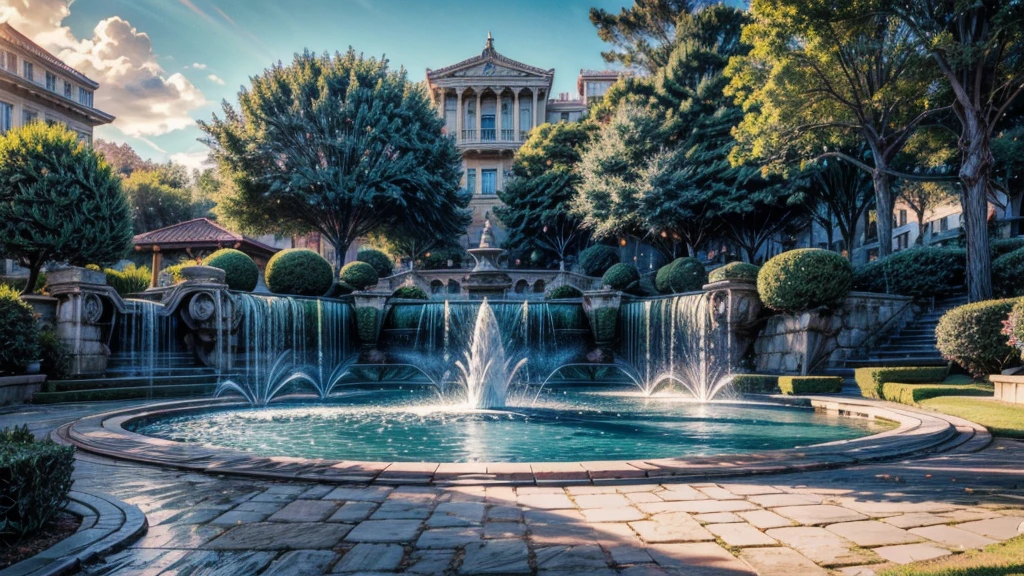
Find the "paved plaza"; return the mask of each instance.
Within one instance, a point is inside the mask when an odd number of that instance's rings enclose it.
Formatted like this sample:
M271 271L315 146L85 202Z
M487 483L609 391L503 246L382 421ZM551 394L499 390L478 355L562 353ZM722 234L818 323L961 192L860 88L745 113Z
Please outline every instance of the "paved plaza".
M1010 538L1024 530L1024 442L997 440L982 451L856 466L838 470L681 484L645 482L603 486L369 486L267 481L176 471L79 454L75 490L105 492L141 508L149 522L148 533L125 549L85 568L85 574L382 574L400 572L415 574L769 575L870 574L880 566L938 557ZM26 422L39 435L80 416L113 406L16 407L0 417L0 426Z

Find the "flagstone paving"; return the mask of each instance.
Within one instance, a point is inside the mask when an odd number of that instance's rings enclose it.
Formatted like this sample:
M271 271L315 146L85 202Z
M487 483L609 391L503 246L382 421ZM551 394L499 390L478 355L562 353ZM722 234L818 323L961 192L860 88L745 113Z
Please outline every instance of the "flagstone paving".
M879 567L942 556L1024 533L1024 477L1018 465L1024 458L1024 441L998 440L981 452L944 454L899 462L867 464L836 470L681 484L639 480L619 485L521 486L336 486L209 475L140 465L84 454L78 456L75 476L77 489L103 491L139 507L148 517L149 532L124 550L83 568L83 575L189 573L287 575L319 574L560 575L782 575L872 574ZM27 422L36 433L44 433L84 412L86 407L58 406L45 409L10 409L0 417L0 427Z

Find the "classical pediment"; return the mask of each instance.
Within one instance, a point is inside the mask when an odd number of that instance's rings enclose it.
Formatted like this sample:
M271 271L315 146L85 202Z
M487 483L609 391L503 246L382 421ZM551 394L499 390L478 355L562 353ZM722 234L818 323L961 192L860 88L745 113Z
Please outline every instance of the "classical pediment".
M481 54L458 63L435 70L427 70L428 80L439 80L445 78L469 78L490 77L541 78L548 79L553 76L554 70L546 70L525 64L506 57L494 50L492 39L489 34L485 48Z
M519 77L536 76L527 73L527 72L496 64L491 61L487 61L453 72L449 77Z

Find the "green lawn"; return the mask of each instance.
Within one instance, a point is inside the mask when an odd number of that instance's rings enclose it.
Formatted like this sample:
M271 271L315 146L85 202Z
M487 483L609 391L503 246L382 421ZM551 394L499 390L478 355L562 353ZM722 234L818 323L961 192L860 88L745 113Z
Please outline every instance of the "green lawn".
M879 576L1007 576L1024 574L1024 536L1019 536L1005 542L988 546L980 550L974 550L934 560L913 563L879 572Z
M920 406L963 418L982 425L995 435L1019 438L1024 438L1024 405L1006 403L987 398L952 396L943 396L923 400L919 402Z

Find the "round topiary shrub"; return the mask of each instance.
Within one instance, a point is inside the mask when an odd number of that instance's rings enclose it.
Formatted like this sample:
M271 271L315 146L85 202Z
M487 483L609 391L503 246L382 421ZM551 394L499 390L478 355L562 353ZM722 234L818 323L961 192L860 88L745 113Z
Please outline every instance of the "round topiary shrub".
M1019 236L1010 238L996 238L990 240L990 251L991 259L994 260L1008 253L1024 248L1024 236Z
M598 244L588 247L580 253L577 266L580 273L589 276L596 277L601 276L613 266L619 262L619 257L618 250L610 246Z
M9 373L21 373L29 363L40 359L39 331L36 321L33 308L19 297L19 293L11 287L0 284L0 374Z
M820 249L798 249L782 253L772 258L763 266L758 275L757 286L759 295L765 306L777 311L798 312L837 305L850 291L853 274L851 264L840 254Z
M561 299L580 298L583 294L580 290L570 285L562 285L548 291L545 295L545 299Z
M966 252L963 248L941 247L917 247L895 253L886 258L874 261L858 268L854 274L854 289L871 292L895 294L917 298L927 298L962 294L966 292Z
M307 249L289 249L278 252L269 260L265 272L265 281L269 290L276 294L281 294L311 296L322 296L330 290L333 283L333 271L330 264L320 255L314 251Z
M250 292L256 288L259 277L259 269L253 260L247 255L240 251L233 249L220 249L203 260L204 265L224 270L226 283L231 290Z
M378 275L372 266L367 263L359 261L354 261L342 267L339 276L340 282L353 290L360 291L377 284L378 280Z
M991 276L992 274L993 291L996 296L1007 297L1024 296L1024 284L1022 280L1024 276L1024 247L1003 255L995 259L992 263Z
M710 272L708 276L708 281L713 283L728 280L756 284L760 267L755 265L743 262L731 262Z
M998 372L1006 366L1017 363L1019 355L1016 349L1008 343L1003 333L1004 324L1018 300L1011 298L977 302L953 308L943 315L936 328L937 347L945 359L955 362L975 376L979 377Z
M682 258L678 258L671 263L668 275L668 283L673 293L680 293L696 291L701 289L703 285L707 283L708 279L708 274L703 264L695 258L691 257L686 257Z
M387 254L380 250L373 248L362 248L358 252L355 260L367 263L372 266L377 274L378 278L384 278L392 275L394 267L394 260Z
M405 285L397 288L392 294L392 298L403 299L428 300L429 298L425 291L416 286Z
M624 291L628 290L638 282L640 278L639 272L632 264L620 263L612 266L608 269L602 277L602 285L612 289Z

